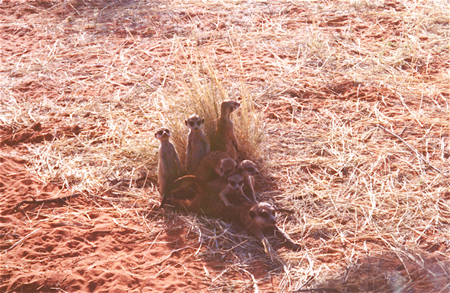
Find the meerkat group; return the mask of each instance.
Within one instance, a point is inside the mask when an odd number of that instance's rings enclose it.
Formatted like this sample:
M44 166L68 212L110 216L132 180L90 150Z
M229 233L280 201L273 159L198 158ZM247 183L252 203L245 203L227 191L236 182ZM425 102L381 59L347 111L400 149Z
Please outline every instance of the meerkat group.
M238 101L226 100L221 103L221 113L216 125L216 130L211 139L211 145L206 134L202 130L205 120L196 114L191 115L184 121L189 130L186 149L186 157L185 172L181 168L180 161L174 146L169 142L170 132L167 128L160 129L155 135L161 142L159 151L158 176L159 191L162 197L161 207L167 203L180 210L203 214L232 221L236 220L260 241L264 239L263 230L270 229L278 236L291 248L297 250L301 247L276 225L275 209L270 203L257 201L254 186L254 179L259 173L255 163L249 160L235 161L239 156L239 145L235 135L231 114L241 106Z

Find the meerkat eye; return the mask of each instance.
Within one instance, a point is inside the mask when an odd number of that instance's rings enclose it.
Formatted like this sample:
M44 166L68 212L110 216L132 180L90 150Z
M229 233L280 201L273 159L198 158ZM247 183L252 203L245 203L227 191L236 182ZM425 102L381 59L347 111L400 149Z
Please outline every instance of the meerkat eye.
M232 181L230 181L230 185L233 187L237 186L236 185L236 182Z
M195 127L195 122L193 121L189 121L189 125L193 127L194 125Z
M201 126L202 122L203 121L197 121L197 125L200 126Z
M244 185L243 184L243 181L239 181L238 184L240 186Z
M256 170L252 167L247 170L251 173L256 173Z
M161 130L157 132L157 135L163 135L164 131L162 130Z

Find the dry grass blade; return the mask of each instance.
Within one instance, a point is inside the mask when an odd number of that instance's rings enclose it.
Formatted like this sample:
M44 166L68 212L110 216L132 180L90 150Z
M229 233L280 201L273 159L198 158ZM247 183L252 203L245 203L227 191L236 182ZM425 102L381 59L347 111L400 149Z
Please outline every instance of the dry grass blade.
M384 127L378 124L376 126L388 133L392 135L404 143L417 157L419 159L426 163L428 166L434 170L439 173L441 173L443 172L439 169L431 165L428 160L427 160L415 149L411 146L403 139L398 135L390 131Z

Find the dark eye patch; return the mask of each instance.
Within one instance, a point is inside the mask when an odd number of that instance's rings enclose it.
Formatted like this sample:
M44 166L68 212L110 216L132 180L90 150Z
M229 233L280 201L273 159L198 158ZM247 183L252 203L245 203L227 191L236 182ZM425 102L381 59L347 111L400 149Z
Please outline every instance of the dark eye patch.
M195 122L191 121L189 121L189 125L193 127L194 125L195 127Z
M230 181L231 186L235 187L236 186L236 182L232 181Z
M197 121L197 125L200 126L201 126L202 122L203 121Z
M239 181L238 184L240 186L244 185L243 184L243 181Z

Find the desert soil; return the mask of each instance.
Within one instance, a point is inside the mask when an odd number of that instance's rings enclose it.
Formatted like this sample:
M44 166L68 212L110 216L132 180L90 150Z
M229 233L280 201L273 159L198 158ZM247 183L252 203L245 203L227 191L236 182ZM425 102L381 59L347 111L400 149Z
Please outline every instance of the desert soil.
M444 1L437 1L440 9L425 1L411 8L409 1L356 1L352 4L336 1L87 1L0 1L0 76L1 80L0 147L0 231L1 267L0 292L287 292L301 288L324 288L321 292L450 292L450 215L449 150L448 25ZM277 255L265 252L261 244L235 226L219 220L158 209L160 198L154 183L157 147L152 134L162 123L160 112L166 110L164 95L187 95L178 81L188 77L188 68L198 57L212 66L231 98L239 98L244 84L266 128L261 157L265 177L257 179L261 198L295 212L280 215L280 225L305 247L301 252L289 251L270 238ZM142 171L149 176L144 183L113 181L119 178L139 178ZM407 140L419 154L394 136L375 125L380 124ZM42 202L47 199L63 198L67 200Z

